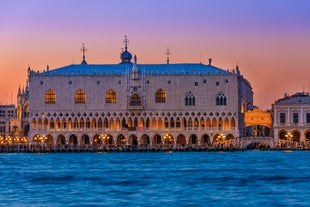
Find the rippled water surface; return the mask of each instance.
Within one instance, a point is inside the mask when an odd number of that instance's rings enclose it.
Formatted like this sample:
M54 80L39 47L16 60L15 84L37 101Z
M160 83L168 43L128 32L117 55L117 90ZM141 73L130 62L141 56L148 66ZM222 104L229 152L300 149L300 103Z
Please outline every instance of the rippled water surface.
M222 153L211 152L137 153L78 153L32 154L0 154L0 206L247 206L251 205L258 206L310 206L310 152L246 151L248 152L232 152Z

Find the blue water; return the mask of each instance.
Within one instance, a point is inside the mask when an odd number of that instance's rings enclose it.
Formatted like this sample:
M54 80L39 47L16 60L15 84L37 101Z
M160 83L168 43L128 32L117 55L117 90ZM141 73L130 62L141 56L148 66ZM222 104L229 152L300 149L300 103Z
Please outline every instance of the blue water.
M251 206L310 206L310 152L249 151L245 152L181 152L167 153L163 152L151 153L68 153L40 154L0 154L0 206Z

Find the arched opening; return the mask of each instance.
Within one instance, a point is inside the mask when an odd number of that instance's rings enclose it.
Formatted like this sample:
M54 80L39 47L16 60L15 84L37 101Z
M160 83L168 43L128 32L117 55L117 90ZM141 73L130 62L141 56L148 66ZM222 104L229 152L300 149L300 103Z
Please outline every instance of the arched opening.
M223 130L223 122L222 118L219 118L218 123L218 129L219 131Z
M145 126L148 131L150 128L150 119L148 117L146 120Z
M188 121L188 130L193 130L193 123L192 118L189 118Z
M132 134L131 136L130 134L129 141L129 145L131 145L131 146L136 148L138 145L138 140L136 135Z
M176 129L179 130L180 130L181 126L181 122L179 116L176 120Z
M66 141L64 136L63 135L59 135L57 138L56 144L59 150L65 149Z
M85 130L85 123L83 118L81 118L80 121L80 130Z
M181 134L177 136L177 142L176 143L177 147L184 147L186 144L186 137L182 134Z
M296 130L292 132L293 137L292 138L293 143L294 142L298 142L299 144L300 140L300 137L301 135L299 131Z
M163 126L162 127L163 123L162 125L162 119L160 118L158 118L158 130L162 130Z
M117 144L116 142L117 146L125 147L126 145L126 139L125 138L122 134L118 136L117 139Z
M48 104L55 104L56 102L56 93L51 89L50 89L46 92L45 97L45 103Z
M84 134L81 138L80 144L82 148L88 148L90 144L90 139L88 135Z
M217 127L217 122L216 118L213 118L212 121L212 130L218 130Z
M182 122L182 129L186 130L188 126L187 123L187 121L185 117L183 117Z
M162 144L162 139L160 135L158 134L156 134L153 138L153 146L156 146L157 147Z
M104 130L108 130L109 127L108 120L107 118L104 118L104 124L103 122Z
M97 129L97 125L96 120L94 117L92 120L92 127L91 125L92 130L96 130Z
M152 124L151 122L152 130L156 131L154 130L157 130L156 123L156 119L154 118L152 118Z
M116 126L115 130L119 131L120 129L121 131L121 123L119 118L117 118L116 121Z
M231 120L231 125L230 130L235 130L236 129L236 125L235 120L233 117Z
M194 134L192 134L189 138L189 145L191 145L196 146L198 143L198 139L196 135Z
M68 130L71 131L73 127L72 126L72 120L73 119L69 118L68 123Z
M53 118L51 118L49 126L50 130L54 130L55 128L55 123Z
M72 146L74 148L78 146L78 141L76 135L71 135L69 138L69 145L72 149Z
M31 122L31 129L37 129L36 122L35 118L33 118Z
M206 123L206 130L210 130L211 128L211 122L210 118L207 118Z
M42 119L40 118L39 117L38 122L37 129L41 131L43 126L42 125Z
M114 120L112 117L110 120L110 130L114 130L115 129L115 125Z
M198 123L198 118L195 118L193 124L194 130L198 130L199 122Z
M103 141L99 135L100 134L96 134L93 138L93 145L95 149L101 149L101 147L103 143Z
M48 130L48 125L49 127L48 122L48 121L45 117L44 122L44 130Z
M56 127L55 127L57 131L60 131L61 125L60 120L58 117L56 120Z
M74 130L78 130L79 128L79 123L77 118L75 118L74 121Z
M224 122L224 129L225 131L229 131L230 130L229 127L229 120L227 117Z
M86 121L86 130L90 130L91 128L91 123L89 118L87 118Z
M210 136L206 134L204 134L201 138L201 144L206 147L212 146L211 145L211 143Z
M143 134L141 138L140 146L145 147L143 148L147 148L148 147L150 143L150 139L148 135L144 134Z
M67 122L65 118L63 118L62 121L62 130L67 130Z
M200 130L205 130L205 121L203 117L201 117L200 120Z
M76 91L75 96L75 103L78 104L86 103L86 94L84 90L80 89Z
M101 118L99 118L98 121L98 128L100 131L103 127L103 123Z
M164 122L164 128L166 131L169 127L169 123L167 117L165 117Z

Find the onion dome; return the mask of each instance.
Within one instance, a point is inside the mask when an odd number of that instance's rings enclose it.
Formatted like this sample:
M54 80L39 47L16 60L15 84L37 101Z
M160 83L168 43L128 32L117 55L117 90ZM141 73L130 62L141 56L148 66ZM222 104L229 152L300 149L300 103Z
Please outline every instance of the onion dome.
M127 35L126 35L124 40L123 42L125 45L125 51L122 52L120 56L121 60L121 62L122 64L127 63L131 63L132 55L127 49L128 49L128 45L129 41L127 37Z

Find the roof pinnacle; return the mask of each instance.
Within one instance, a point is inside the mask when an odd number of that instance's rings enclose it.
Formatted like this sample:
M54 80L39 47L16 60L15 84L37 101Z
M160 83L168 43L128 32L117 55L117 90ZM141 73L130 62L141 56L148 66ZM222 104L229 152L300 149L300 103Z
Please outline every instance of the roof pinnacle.
M87 64L86 60L85 59L85 54L87 50L87 48L86 48L84 43L82 43L82 46L81 50L83 54L83 59L81 63L82 64Z

